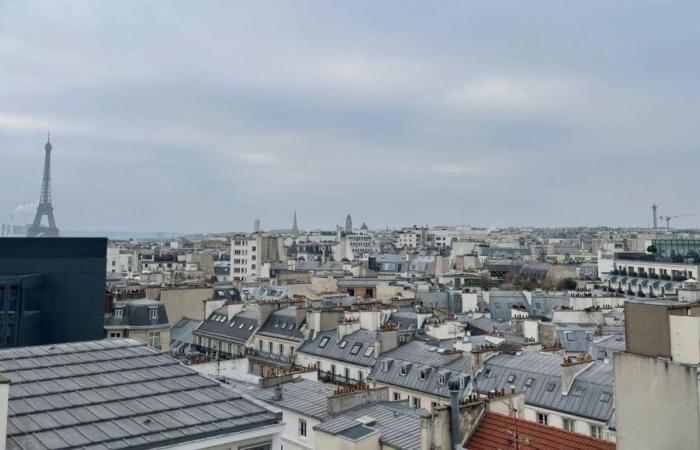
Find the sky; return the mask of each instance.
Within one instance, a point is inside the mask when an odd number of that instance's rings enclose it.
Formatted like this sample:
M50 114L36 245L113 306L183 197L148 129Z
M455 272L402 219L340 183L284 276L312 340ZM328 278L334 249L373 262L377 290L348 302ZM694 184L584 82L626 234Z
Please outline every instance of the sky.
M654 201L662 214L699 214L675 221L678 226L700 226L698 201L700 81L700 2L634 0L573 2L551 1L261 1L52 1L0 0L0 222L31 223L41 184L43 148L49 130L52 137L52 190L56 221L61 229L202 232L249 231L258 217L264 229L289 228L296 208L301 229L343 225L347 213L372 229L413 224L495 226L650 226Z

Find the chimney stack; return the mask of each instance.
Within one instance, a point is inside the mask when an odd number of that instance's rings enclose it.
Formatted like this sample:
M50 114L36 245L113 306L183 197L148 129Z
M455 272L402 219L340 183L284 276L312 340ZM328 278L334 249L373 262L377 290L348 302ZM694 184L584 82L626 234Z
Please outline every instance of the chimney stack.
M272 400L275 401L281 401L283 398L283 385L281 384L277 384L276 386L275 384Z
M4 450L5 448L7 436L8 410L10 380L0 374L0 448Z
M461 447L460 436L461 436L460 429L460 398L459 400L460 387L458 381L450 381L448 386L450 395L450 426L451 448L456 449Z

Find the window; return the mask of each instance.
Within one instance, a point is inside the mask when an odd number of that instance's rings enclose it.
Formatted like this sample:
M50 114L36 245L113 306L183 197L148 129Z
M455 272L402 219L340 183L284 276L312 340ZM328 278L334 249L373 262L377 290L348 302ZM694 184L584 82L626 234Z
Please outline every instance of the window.
M364 374L363 372L358 370L358 382L361 384L365 383L364 382Z
M357 355L359 352L362 346L362 344L360 343L355 343L352 347L350 351L350 354L353 355Z
M298 433L299 431L299 436L306 437L307 435L307 424L305 420L300 418L299 421L299 426Z
M285 323L283 323L281 327L282 329L286 329L287 325L286 321Z
M388 372L389 368L389 362L386 360L382 360L381 365L382 371L384 372Z
M575 341L574 334L573 332L568 331L564 333L567 341L569 342L573 342Z
M279 322L275 322L274 327L277 328L278 328L280 324Z
M281 344L278 344L279 355L280 354L281 356L284 352L283 348L283 344L279 343Z
M513 383L515 381L516 377L516 376L512 374L507 377L507 383Z
M408 365L404 364L402 364L400 369L400 373L402 376L406 376L409 370Z
M325 348L330 339L330 337L326 336L324 336L321 340L318 345L319 348Z
M490 378L491 373L491 369L485 369L484 374L484 376L488 378L489 376Z
M346 340L342 340L339 344L340 348L345 348L346 344L347 346L347 342Z
M555 390L556 384L554 383L549 383L547 386L546 390L547 392L551 392Z
M114 314L115 318L123 318L123 308L117 308L116 310L115 308Z
M446 384L447 374L443 373L439 373L438 376L438 382L441 386L442 385Z
M544 413L537 413L537 422L544 425L548 425L548 415Z
M110 334L110 338L121 338L121 332L111 332Z
M344 376L346 381L350 379L350 372L349 368L344 368Z
M573 390L572 395L575 397L580 397L584 391L585 389L584 387L580 385L576 385Z
M272 342L268 342L268 351L270 354L273 353L273 344Z
M148 335L148 345L153 348L161 350L159 349L161 348L160 341L160 332L149 332Z
M526 380L525 385L526 387L530 387L533 383L534 382L534 378L532 377L528 377Z
M238 328L241 329L243 328L245 324L244 323L240 323Z
M363 355L365 357L371 357L373 353L375 347L371 346L367 348Z
M419 375L420 380L425 380L427 377L426 371L425 369L421 369Z
M590 425L590 432L591 436L600 439L602 439L603 435L602 431L602 427L601 427L597 425Z
M612 396L610 392L603 392L600 397L600 401L606 403L610 401Z
M250 331L252 331L254 327L253 325L250 325L248 329Z
M417 409L420 408L421 408L421 399L416 397L413 397L412 402L413 407Z
M563 420L563 427L565 430L573 432L574 430L574 420L565 418Z
M393 396L394 401L398 401L401 400L401 394L397 392L395 392L394 391Z
M157 308L150 308L149 311L149 316L151 320L157 320L158 318L158 312Z

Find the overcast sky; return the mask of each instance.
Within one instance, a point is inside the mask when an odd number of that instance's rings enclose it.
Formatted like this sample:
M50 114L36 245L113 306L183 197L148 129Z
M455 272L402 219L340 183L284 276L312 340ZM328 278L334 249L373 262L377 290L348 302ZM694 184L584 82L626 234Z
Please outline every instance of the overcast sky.
M251 230L256 217L267 228L289 227L296 207L301 228L329 227L343 223L346 213L373 228L415 224L532 225L650 225L650 204L657 201L660 213L699 213L700 121L700 3L640 0L587 2L537 1L291 1L287 2L57 1L0 0L0 222L7 222L17 206L35 202L39 196L46 131L53 133L53 196L57 225L66 230L205 231ZM15 223L31 222L33 209L17 208ZM698 226L700 215L676 221L679 226Z

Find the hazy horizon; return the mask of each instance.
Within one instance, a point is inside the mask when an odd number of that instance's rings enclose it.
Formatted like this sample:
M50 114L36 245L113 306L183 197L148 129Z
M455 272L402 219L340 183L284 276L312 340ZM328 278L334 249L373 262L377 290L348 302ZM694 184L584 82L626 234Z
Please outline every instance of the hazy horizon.
M0 7L0 222L31 223L39 194L46 132L52 135L52 188L57 226L63 230L131 230L148 234L168 229L183 233L250 230L258 217L264 229L289 228L296 208L301 228L332 228L350 213L357 227L364 221L372 229L413 224L495 226L651 226L651 203L659 204L659 215L696 213L699 128L696 109L700 95L700 63L694 55L700 43L700 3L633 0L614 2L441 2L437 4L408 1L329 3L294 1L269 3L233 2L107 2L7 0ZM674 228L699 227L700 215L672 220Z

